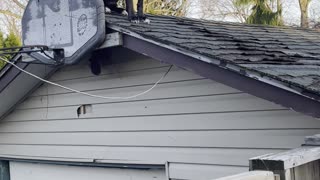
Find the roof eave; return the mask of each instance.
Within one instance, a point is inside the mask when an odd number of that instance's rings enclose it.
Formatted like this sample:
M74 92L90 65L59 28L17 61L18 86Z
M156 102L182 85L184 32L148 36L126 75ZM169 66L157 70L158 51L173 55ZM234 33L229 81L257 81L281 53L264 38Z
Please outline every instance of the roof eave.
M242 91L264 99L294 110L298 112L318 118L320 118L320 102L315 99L320 99L320 97L316 94L312 94L311 98L306 96L294 89L292 89L285 85L272 81L272 79L263 79L253 72L241 74L237 71L240 69L234 70L238 67L228 64L224 64L221 61L212 59L210 62L200 56L192 56L187 52L185 53L170 47L167 45L162 45L161 43L146 39L136 34L121 28L111 25L107 26L112 29L123 33L123 47L132 50L163 62L169 63L192 71L202 76L224 84Z
M4 118L21 102L38 87L43 83L39 80L34 78L24 73L8 64L7 64L5 68L1 71L0 82L0 98L2 103L0 103L0 120ZM43 64L37 64L23 63L19 57L14 60L15 64L22 69L35 74L42 78L46 78L51 76L58 68L56 67L50 67Z

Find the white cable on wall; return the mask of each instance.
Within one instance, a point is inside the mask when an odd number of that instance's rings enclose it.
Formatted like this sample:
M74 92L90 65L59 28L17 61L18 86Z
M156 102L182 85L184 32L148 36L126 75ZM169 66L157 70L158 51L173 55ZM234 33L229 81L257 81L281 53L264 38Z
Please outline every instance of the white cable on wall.
M65 89L69 91L87 96L97 98L103 99L120 100L126 100L135 98L146 94L153 90L161 81L165 78L172 68L172 66L170 66L170 67L166 73L162 76L160 80L159 80L149 89L145 91L135 95L126 97L112 97L96 95L84 92L61 85L44 79L25 70L21 68L15 64L1 57L0 56L0 60L12 65L13 66L22 72L31 76L45 83Z

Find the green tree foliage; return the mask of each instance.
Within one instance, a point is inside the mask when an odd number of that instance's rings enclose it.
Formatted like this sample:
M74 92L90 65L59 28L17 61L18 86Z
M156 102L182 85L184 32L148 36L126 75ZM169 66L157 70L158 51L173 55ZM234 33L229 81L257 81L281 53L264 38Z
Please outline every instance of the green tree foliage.
M158 15L165 15L182 17L186 15L187 7L187 0L144 0L145 5L144 7L144 11L147 13Z
M4 42L4 36L2 32L0 30L0 48L3 48ZM2 61L0 61L0 68L1 70L4 65L4 62Z
M21 41L19 37L15 35L15 34L12 30L4 40L3 43L4 45L2 46L7 47L14 47L21 46Z
M0 48L3 48L4 44L4 35L0 30Z
M0 32L0 48L5 48L21 46L21 41L19 36L15 35L15 33L14 32L10 32L5 38L2 32ZM0 69L6 64L2 61L0 61ZM6 56L1 56L7 59L9 59L13 56L8 55Z
M282 9L281 4L279 0L277 2L278 8L275 13L271 7L270 9L269 3L275 0L235 0L235 5L240 7L241 6L252 6L252 12L248 18L247 18L246 22L250 24L257 24L268 25L279 26L283 25L282 18Z

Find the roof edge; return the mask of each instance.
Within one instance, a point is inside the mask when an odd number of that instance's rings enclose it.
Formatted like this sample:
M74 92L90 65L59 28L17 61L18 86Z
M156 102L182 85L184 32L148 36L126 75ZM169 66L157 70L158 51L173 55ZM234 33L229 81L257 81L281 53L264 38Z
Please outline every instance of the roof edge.
M316 94L311 93L307 96L303 94L301 89L297 87L292 88L286 83L267 77L263 77L259 74L253 71L247 70L236 65L227 63L216 59L212 59L205 56L194 53L191 53L183 49L163 44L143 37L138 34L117 26L108 24L107 27L116 31L123 33L123 47L130 49L137 52L167 63L173 64L192 71L202 76L227 85L253 95L294 110L320 119L320 96Z
M43 82L24 73L8 64L6 69L0 76L0 97L6 104L0 107L0 120L4 119L15 107L18 104L24 100L30 94L43 83ZM51 76L59 67L51 67L46 65L40 64L24 63L20 62L18 58L15 62L16 66L20 67L20 68L32 73L35 73L42 78L47 78Z
M167 45L160 42L157 42L151 39L146 38L136 33L120 27L113 25L108 24L107 27L114 30L122 33L145 41L177 52L194 58L196 59L207 63L216 65L222 68L227 69L231 71L236 72L241 75L243 75L266 83L294 93L296 93L302 96L313 99L320 102L320 95L314 92L302 89L301 87L283 81L277 80L271 77L263 75L254 70L249 69L244 67L241 67L233 63L229 63L225 61L216 59L199 54L177 47L173 45Z

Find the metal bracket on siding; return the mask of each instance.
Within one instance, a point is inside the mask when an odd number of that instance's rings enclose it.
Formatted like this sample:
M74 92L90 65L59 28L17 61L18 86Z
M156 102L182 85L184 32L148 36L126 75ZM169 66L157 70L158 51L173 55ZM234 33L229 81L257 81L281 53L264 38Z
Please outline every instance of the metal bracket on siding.
M110 48L111 47L122 46L123 44L123 39L122 34L118 32L114 32L114 33L107 34L106 37L105 41L104 42L98 49Z

